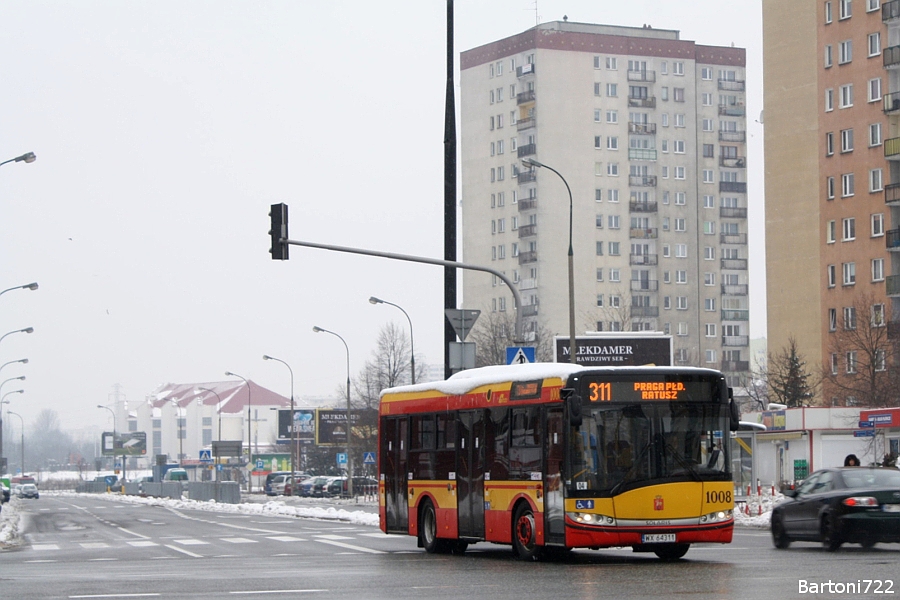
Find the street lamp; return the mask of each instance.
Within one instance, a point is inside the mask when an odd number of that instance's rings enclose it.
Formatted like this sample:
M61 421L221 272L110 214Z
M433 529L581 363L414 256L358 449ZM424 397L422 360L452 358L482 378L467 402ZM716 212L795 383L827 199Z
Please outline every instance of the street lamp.
M0 291L0 297L7 292L14 290L21 289L37 290L39 286L37 282L32 283L13 287Z
M31 163L36 160L36 155L32 152L28 152L20 156L0 162L0 166L12 162L20 162Z
M534 159L526 158L522 160L525 165L537 168L545 168L553 172L562 180L566 187L569 198L569 235L568 258L568 283L569 305L570 363L576 363L575 319L574 286L573 234L573 202L572 193L568 183L562 175L554 169Z
M25 475L24 464L25 464L24 457L24 421L23 417L19 414L11 410L7 410L7 414L15 415L20 419L21 423L21 475Z
M179 444L179 452L178 461L179 467L183 467L183 439L184 439L182 423L182 419L180 415L181 409L177 401L173 399L171 402L175 410L177 433Z
M116 428L116 413L111 407L97 404L97 409L104 409L110 411L112 416L113 428L113 467L115 468L116 461L115 454ZM123 480L125 475L125 471L123 467ZM125 459L123 455L123 465L124 467ZM102 448L101 451L102 454Z
M295 437L294 414L294 379L293 372L289 364L283 360L267 355L263 355L263 360L272 360L284 364L288 369L290 373L291 384L290 407L290 418L289 422L290 432L290 462L291 480L292 484L290 490L292 496L296 484L294 480L295 468Z
M415 385L415 361L414 354L413 331L412 321L407 312L400 306L391 302L372 296L368 300L372 305L385 304L393 306L401 310L408 320L410 328L411 361L411 383Z
M10 331L2 336L0 336L0 341L1 343L3 339L9 335L22 332L23 333L29 333L27 334L33 333L34 330L33 327L28 327L23 329Z
M19 393L24 393L24 390L19 390L11 391L6 393L0 396L0 464L2 464L3 450L2 427L3 429L2 414L2 404L7 404L10 402L5 400L6 396ZM19 378L14 379L24 379L24 377ZM2 384L0 384L0 388L2 388Z
M208 388L198 386L195 391L196 394L201 391L209 392L215 395L217 399L216 411L218 416L218 428L217 441L221 442L221 437L222 433L221 428L221 398L215 391ZM216 482L219 482L219 451L218 444L214 444L216 469Z
M0 365L0 372L6 366L10 364L18 363L27 364L30 360L27 358L17 360L9 361Z
M349 348L343 337L332 331L314 325L313 331L317 333L324 332L332 335L341 340L345 347L346 353L347 369L346 392L346 403L347 407L346 426L346 449L348 469L347 467L348 476L347 480L348 484L348 495L352 497L353 493L353 484L352 480L353 474L353 461L351 451L351 416L350 393L350 369Z
M248 436L247 440L248 456L248 494L252 493L252 479L250 475L252 471L253 455L251 444L252 443L251 422L251 393L250 384L248 380L242 376L226 370L225 375L237 377L241 379L246 383L248 390L248 404L247 408L248 414L248 422L247 426Z

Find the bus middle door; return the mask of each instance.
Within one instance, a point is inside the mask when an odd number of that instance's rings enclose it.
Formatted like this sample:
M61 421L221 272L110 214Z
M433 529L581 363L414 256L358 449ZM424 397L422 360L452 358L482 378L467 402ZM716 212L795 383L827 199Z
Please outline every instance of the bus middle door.
M557 545L565 544L565 515L563 485L561 468L564 459L563 426L563 414L561 408L548 408L547 413L545 444L544 508L544 528L546 544Z
M458 441L456 478L458 498L458 535L462 538L484 539L484 426L484 411L461 411L459 415L458 428Z
M408 533L408 511L407 482L408 450L407 445L408 417L389 417L382 420L383 431L381 452L382 472L384 478L386 531L393 533Z

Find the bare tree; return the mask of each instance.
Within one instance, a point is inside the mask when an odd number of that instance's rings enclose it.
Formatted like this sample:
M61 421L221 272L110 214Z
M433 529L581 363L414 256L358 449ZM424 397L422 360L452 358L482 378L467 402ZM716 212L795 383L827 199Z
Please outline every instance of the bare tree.
M876 303L872 294L858 295L853 305L842 309L839 315L836 311L832 317L829 346L830 358L822 369L823 386L826 399L831 405L846 405L880 407L890 406L895 403L899 391L897 371L897 351L889 336L884 304Z
M506 347L520 345L514 340L515 328L515 314L510 311L483 311L471 332L467 337L467 341L473 341L476 345L476 367L506 364ZM548 362L553 360L553 334L543 325L537 322L531 333L535 334L531 343L535 348L535 357L537 362Z
M380 394L383 389L411 383L411 346L409 338L405 331L392 322L382 327L378 335L375 348L370 359L352 382L356 397L354 405L363 408L378 408Z
M809 406L820 383L820 377L812 375L807 369L807 363L804 356L799 352L796 339L790 335L787 345L774 355L770 354L767 361L768 365L766 369L766 382L771 395L776 401L789 407L798 407Z

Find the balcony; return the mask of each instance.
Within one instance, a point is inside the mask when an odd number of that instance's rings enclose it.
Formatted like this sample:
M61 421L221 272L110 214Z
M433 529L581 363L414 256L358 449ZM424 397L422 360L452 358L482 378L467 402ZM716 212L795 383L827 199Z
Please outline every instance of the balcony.
M721 106L721 104L718 108L718 114L721 116L725 116L740 117L746 115L746 108L742 105L735 105Z
M900 91L883 95L883 111L886 115L893 114L900 111Z
M747 208L729 207L720 207L720 218L734 218L747 219Z
M750 370L750 361L727 361L723 360L721 364L721 370L731 372L745 372Z
M537 284L537 278L528 278L526 279L521 279L518 284L518 290L523 291L533 289L537 289L538 285Z
M531 305L524 305L522 308L522 317L530 317L537 316L538 312L538 304L533 304Z
M642 98L638 97L632 97L628 96L628 106L634 108L639 108L656 109L656 97L646 97Z
M724 142L741 143L746 141L746 131L720 131L718 134L719 141Z
M520 171L516 176L518 185L521 185L527 183L536 181L536 170L529 170L527 171Z
M655 135L657 127L655 123L648 123L628 122L628 130L629 134L640 135Z
M732 234L722 233L720 236L720 244L727 244L746 245L748 242L748 235L745 233Z
M659 306L632 306L630 310L630 316L633 318L640 318L659 317Z
M885 186L884 192L885 200L886 205L900 205L900 183L893 183Z
M745 91L746 86L745 81L727 80L718 80L718 90L725 91L734 91L741 92Z
M900 0L890 0L892 1L882 3L882 20L886 22L900 18Z
M535 72L535 63L527 64L517 67L516 72L517 77L520 78L527 75L533 75Z
M888 230L885 234L885 239L886 249L890 251L900 251L900 229L894 229Z
M658 232L657 228L642 229L634 228L629 229L629 237L632 239L656 239L658 236Z
M630 280L631 292L647 291L652 292L658 291L658 287L659 283L657 280Z
M536 152L536 143L529 143L531 144L520 145L517 149L517 157L521 158L534 155Z
M749 336L740 335L736 336L722 336L722 345L730 347L742 347L749 346Z
M894 137L896 138L891 138L884 141L884 155L886 159L896 160L900 159L900 137Z
M727 321L749 321L749 310L745 310L723 309L721 312L721 316L722 320Z
M529 197L524 199L520 199L518 202L518 209L520 212L529 210L536 209L537 203L537 197Z
M719 184L719 191L722 192L747 193L747 182L735 182L721 181Z
M532 90L528 90L518 93L516 96L517 105L527 104L535 101L535 92L532 88Z
M520 265L526 264L533 263L537 261L537 255L536 251L529 251L527 252L520 252L518 259Z
M657 187L657 176L641 175L629 175L629 186L636 187Z
M654 149L629 148L629 160L652 161L657 161L657 151Z
M720 263L722 269L737 270L747 270L748 266L748 259L721 259Z
M722 295L731 296L748 296L748 284L721 284L721 291Z
M629 254L629 264L633 266L656 266L658 263L658 254Z
M527 225L521 226L518 229L518 237L520 238L531 237L536 235L536 224L531 224Z
M516 124L517 131L520 131L535 127L536 125L536 121L535 117L528 117L523 119L519 119Z
M900 65L900 46L891 46L883 50L883 66L886 68L894 68Z
M900 296L900 275L891 275L886 278L886 295L892 297L896 297Z
M731 157L719 156L719 165L723 167L730 168L746 168L746 157Z
M651 83L656 81L656 71L650 70L627 70L627 80L633 82L649 82Z
M629 211L637 213L655 213L658 209L658 203L655 201L629 201Z

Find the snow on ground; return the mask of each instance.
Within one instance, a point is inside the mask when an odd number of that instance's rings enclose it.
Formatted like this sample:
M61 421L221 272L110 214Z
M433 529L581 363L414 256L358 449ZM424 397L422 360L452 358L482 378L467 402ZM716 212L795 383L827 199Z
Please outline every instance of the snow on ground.
M2 505L2 511L0 511L0 550L11 548L21 544L22 520L22 513L20 509L22 502L19 498L13 497L9 502Z

